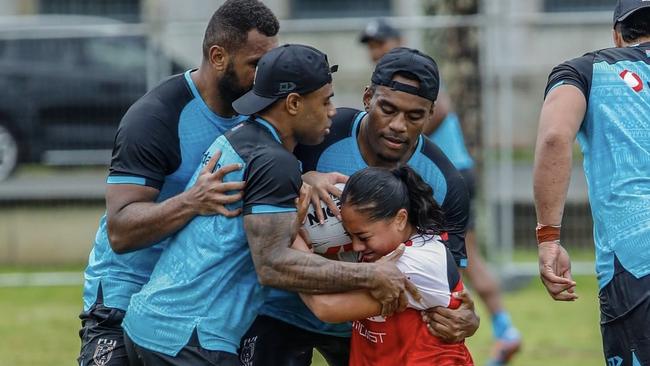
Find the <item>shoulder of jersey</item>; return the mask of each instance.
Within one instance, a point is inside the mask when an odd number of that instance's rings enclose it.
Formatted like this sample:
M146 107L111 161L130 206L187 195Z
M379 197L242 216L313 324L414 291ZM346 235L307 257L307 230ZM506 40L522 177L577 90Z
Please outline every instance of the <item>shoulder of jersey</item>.
M351 136L352 130L353 125L355 120L361 111L353 108L342 107L337 109L337 113L332 119L332 125L330 129L330 134L326 137L327 139L336 138L341 139L339 138Z

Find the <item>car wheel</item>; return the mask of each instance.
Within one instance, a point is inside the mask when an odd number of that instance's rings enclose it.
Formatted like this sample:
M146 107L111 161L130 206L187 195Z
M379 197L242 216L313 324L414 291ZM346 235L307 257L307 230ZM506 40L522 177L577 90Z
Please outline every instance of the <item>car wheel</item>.
M4 180L9 177L17 166L18 158L18 145L16 137L7 127L0 124L0 181Z

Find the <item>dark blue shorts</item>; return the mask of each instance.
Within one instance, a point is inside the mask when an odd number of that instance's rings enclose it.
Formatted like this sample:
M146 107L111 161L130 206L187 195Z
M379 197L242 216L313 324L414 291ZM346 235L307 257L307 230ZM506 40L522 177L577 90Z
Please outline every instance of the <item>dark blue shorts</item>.
M615 257L614 272L614 277L599 293L601 316L601 329L604 353L608 366L629 366L650 365L650 275L638 279L622 267L619 261Z
M175 356L171 356L161 353L149 350L134 343L125 332L124 338L126 349L129 356L130 366L239 366L239 360L236 354L226 352L207 350L201 347L195 330L187 345L183 347L179 353Z
M82 322L82 327L79 333L81 340L81 346L80 355L78 359L79 365L84 366L128 366L128 360L124 345L123 336L122 321L125 315L125 311L118 309L103 306L101 287L98 292L98 297L96 303L87 311L80 314L80 318Z
M330 366L347 366L349 359L350 338L327 335L308 331L268 316L259 315L242 339L240 350L240 360L242 366L310 366L315 347L327 361Z

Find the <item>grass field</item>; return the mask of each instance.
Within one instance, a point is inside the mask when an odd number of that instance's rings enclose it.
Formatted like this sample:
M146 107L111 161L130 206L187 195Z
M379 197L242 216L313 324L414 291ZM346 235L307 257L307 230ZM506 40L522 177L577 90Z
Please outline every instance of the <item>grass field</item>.
M597 285L595 277L576 277L580 299L574 303L556 303L550 299L536 278L521 290L506 295L505 300L515 322L524 335L524 345L521 353L511 365L518 366L566 365L575 366L588 366L604 364L598 324L598 310ZM81 286L67 287L0 288L0 362L0 366L74 365L80 343L77 334L79 325L77 317L81 304ZM484 364L490 351L491 333L489 318L480 306L482 326L475 336L467 341L477 366ZM320 366L325 364L317 355L313 365Z

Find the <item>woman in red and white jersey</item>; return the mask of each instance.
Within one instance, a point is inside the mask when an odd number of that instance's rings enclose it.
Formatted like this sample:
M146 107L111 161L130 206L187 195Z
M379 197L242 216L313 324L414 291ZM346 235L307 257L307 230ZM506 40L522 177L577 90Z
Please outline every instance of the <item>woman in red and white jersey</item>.
M396 261L397 266L417 288L422 298L418 301L409 296L409 303L406 310L386 318L381 317L381 305L366 291L359 290L344 293L319 295L301 294L304 302L321 320L328 322L353 321L350 366L372 365L377 366L412 366L429 365L446 366L473 365L472 358L464 342L448 344L430 335L419 311L438 306L457 308L461 303L451 294L463 290L463 284L452 256L438 236L445 216L433 198L432 189L407 165L390 170L381 168L366 168L352 175L346 185L341 198L343 223L352 240L354 250L359 252L360 260L370 262L375 261L392 252L403 243L405 247L403 253Z

